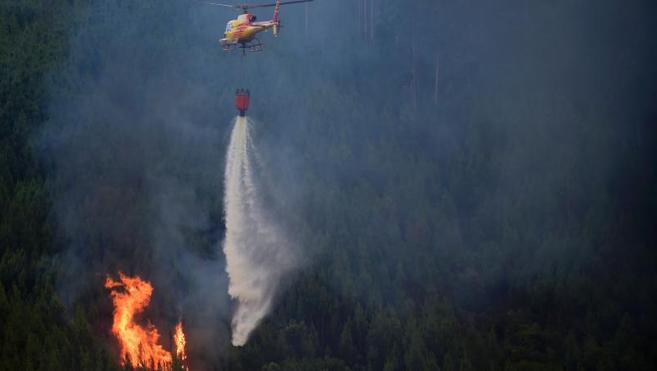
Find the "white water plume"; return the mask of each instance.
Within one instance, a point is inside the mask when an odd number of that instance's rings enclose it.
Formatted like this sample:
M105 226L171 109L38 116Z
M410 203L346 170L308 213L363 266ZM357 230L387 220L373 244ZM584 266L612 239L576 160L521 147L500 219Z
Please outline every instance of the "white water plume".
M251 121L244 117L236 117L226 158L224 207L226 227L226 235L223 248L226 257L229 280L229 295L239 303L232 320L232 345L241 346L245 344L249 336L271 308L276 290L283 276L295 266L295 260L289 242L262 205L262 188L257 177L260 164L250 133Z

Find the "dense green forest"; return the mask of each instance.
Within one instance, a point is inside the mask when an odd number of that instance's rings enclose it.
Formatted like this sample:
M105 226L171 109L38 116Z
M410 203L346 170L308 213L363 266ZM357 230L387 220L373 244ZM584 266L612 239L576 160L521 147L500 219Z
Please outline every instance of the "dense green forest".
M158 325L183 319L188 322L191 370L651 370L657 367L657 134L656 8L649 0L617 5L615 1L512 1L505 5L479 1L320 0L284 11L285 29L278 40L265 35L266 51L245 57L223 54L216 41L231 13L214 12L188 1L3 0L0 9L0 370L120 370L117 345L110 332L112 306L101 281L119 270L143 275L154 282L153 308L147 313ZM271 206L301 247L304 264L287 280L271 312L244 347L229 346L230 306L223 284L221 177L234 89L246 85L254 92L252 115L259 121L258 138L270 168ZM220 297L204 310L198 304L212 294ZM217 284L201 283L216 276Z

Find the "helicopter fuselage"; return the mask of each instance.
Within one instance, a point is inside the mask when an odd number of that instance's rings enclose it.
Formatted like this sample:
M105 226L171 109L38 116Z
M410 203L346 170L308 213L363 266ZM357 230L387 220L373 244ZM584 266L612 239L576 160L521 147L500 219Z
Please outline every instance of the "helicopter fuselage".
M254 40L257 34L275 26L278 25L278 21L271 20L259 22L256 22L256 16L250 13L246 13L241 15L236 19L228 22L224 36L220 41L221 45L225 48L227 46L239 44L246 44Z

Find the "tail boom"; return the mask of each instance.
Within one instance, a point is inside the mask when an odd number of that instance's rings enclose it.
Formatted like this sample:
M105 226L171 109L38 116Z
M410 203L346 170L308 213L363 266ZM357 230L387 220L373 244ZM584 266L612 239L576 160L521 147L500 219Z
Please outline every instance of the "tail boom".
M274 9L274 13L272 21L273 21L272 32L275 37L279 36L278 35L279 28L280 24L279 14L280 10L280 0L276 0L276 4Z

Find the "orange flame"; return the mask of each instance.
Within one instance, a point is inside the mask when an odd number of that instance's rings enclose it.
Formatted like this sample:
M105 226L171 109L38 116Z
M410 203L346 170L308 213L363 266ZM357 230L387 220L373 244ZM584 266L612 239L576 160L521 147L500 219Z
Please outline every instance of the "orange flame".
M180 322L176 325L174 337L174 342L176 349L176 356L181 362L185 362L187 357L185 348L186 344L185 333L184 335L183 329L182 322Z
M105 282L105 287L110 290L114 308L114 313L112 331L119 341L121 348L121 359L124 366L128 362L135 366L147 367L160 366L166 367L172 363L172 355L157 343L160 336L156 328L150 323L145 328L135 322L135 315L141 313L149 305L153 289L151 284L136 276L131 278L119 272L120 281L114 281L108 276ZM182 334L182 325L180 329Z

